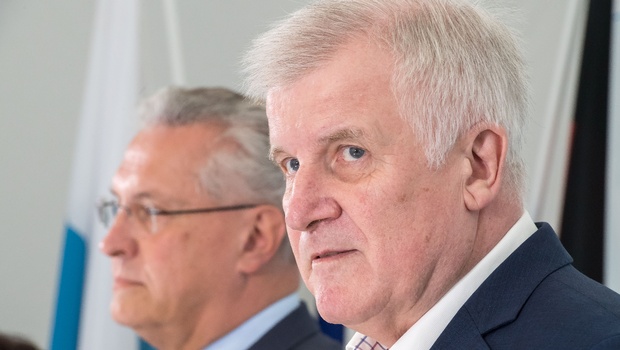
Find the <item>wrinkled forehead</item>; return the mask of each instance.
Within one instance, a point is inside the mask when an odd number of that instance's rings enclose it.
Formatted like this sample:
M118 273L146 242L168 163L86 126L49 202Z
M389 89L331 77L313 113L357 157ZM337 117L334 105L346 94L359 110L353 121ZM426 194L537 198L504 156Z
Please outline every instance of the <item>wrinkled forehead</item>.
M266 107L269 123L272 147L285 147L291 144L323 144L325 140L335 137L330 135L343 135L342 130L354 131L358 135L362 134L373 135L380 123L393 122L395 118L400 120L397 101L391 87L392 69L392 57L378 47L359 40L343 47L328 64L311 72L290 85L271 89L267 95Z

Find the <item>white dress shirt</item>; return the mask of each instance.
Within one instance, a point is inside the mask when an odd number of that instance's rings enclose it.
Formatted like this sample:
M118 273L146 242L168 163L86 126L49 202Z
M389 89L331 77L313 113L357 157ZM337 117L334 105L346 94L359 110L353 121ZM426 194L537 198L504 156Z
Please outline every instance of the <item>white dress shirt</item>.
M505 261L515 250L538 229L528 213L525 210L521 217L491 251L460 280L390 348L392 350L427 350L433 345L452 319L469 298L501 263ZM347 350L388 349L376 341L360 333L356 333L347 344Z

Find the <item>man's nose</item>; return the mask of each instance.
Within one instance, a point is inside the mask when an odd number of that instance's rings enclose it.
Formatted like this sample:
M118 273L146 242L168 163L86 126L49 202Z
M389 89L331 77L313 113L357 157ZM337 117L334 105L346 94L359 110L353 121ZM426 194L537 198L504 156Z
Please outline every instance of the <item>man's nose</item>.
M309 231L316 225L322 221L338 218L341 214L341 208L333 195L336 183L328 174L301 166L295 176L287 185L287 189L283 198L283 205L285 212L287 226L293 230L302 231Z
M137 243L130 230L132 229L131 221L127 212L120 209L115 219L112 223L107 233L103 239L99 244L99 248L102 252L110 257L130 257L136 255L138 248Z

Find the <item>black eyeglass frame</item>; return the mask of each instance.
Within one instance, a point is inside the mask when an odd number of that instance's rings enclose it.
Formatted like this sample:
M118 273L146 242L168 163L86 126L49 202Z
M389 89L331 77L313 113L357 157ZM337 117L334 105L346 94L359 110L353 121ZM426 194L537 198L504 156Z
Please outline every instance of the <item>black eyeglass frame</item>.
M232 211L254 208L262 204L240 204L236 205L202 208L198 208L175 210L165 210L141 206L149 216L168 216L192 214L207 213L215 212ZM98 217L105 227L109 227L115 221L106 219L107 215L104 208L110 206L117 207L114 211L113 217L115 220L119 207L126 211L130 215L132 215L130 207L121 205L116 200L101 200L97 205Z
M222 206L218 207L204 208L186 209L180 210L163 210L152 208L150 210L151 215L180 215L189 214L204 213L226 211L232 211L248 209L253 208L258 206L260 204L239 204L241 205Z

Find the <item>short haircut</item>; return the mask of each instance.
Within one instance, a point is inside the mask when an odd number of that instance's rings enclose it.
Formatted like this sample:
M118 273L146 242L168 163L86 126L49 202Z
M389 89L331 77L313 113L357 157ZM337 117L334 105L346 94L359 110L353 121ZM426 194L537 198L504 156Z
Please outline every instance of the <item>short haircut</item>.
M255 104L239 94L224 88L203 88L187 89L176 87L166 87L145 100L139 106L139 116L148 125L180 126L198 124L213 124L224 129L216 141L219 147L214 154L205 155L206 163L201 172L201 185L208 194L218 200L227 201L243 200L252 203L264 203L273 205L281 209L285 184L282 171L269 160L269 136L267 120L264 107Z
M526 71L517 36L494 15L472 1L464 0L322 0L313 3L289 16L254 41L244 60L245 86L247 94L256 100L263 102L268 91L290 85L305 75L327 64L342 46L354 40L365 39L392 54L394 66L391 82L392 92L396 98L401 116L408 121L417 137L423 142L429 168L439 169L445 162L445 157L460 136L479 123L493 123L506 129L509 140L506 173L506 184L511 194L520 200L524 190L525 168L521 153L523 145L523 134L529 112L529 89Z

